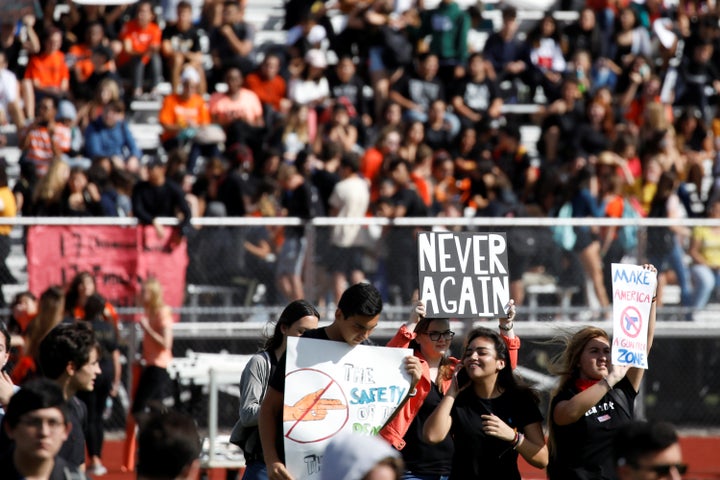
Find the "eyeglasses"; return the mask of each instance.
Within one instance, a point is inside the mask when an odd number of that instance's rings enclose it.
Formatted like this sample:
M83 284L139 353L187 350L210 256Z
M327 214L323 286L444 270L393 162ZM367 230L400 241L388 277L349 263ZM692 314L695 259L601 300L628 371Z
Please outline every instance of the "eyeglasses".
M448 330L447 331L441 332L434 331L428 332L426 333L432 341L436 341L440 340L441 337L445 339L446 340L450 340L454 337L455 333L455 332Z
M64 420L52 418L48 419L39 417L27 417L20 419L19 423L27 427L31 428L40 429L43 425L47 425L50 430L57 430L64 426L65 424Z
M687 472L688 466L687 464L668 464L664 465L634 465L631 467L637 470L641 470L653 472L659 477L663 477L669 475L672 468L676 469L680 475L684 475Z

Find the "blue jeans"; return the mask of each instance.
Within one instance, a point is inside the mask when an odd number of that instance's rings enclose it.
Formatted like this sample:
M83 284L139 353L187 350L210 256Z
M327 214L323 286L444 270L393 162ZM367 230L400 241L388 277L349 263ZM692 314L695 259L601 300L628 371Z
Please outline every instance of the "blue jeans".
M710 267L706 265L694 264L691 268L691 275L693 287L693 298L692 305L696 310L706 306L714 290L720 286L720 269Z
M242 480L268 480L268 477L265 463L261 461L253 461L247 464L243 475Z
M661 256L650 256L649 263L653 264L658 270L658 272L663 272L669 270L673 270L676 274L678 285L681 291L681 305L687 307L692 305L692 291L688 272L683 260L684 252L682 247L679 242L675 239L673 247L669 252Z
M450 476L434 475L416 475L411 472L407 471L402 475L402 480L448 480Z

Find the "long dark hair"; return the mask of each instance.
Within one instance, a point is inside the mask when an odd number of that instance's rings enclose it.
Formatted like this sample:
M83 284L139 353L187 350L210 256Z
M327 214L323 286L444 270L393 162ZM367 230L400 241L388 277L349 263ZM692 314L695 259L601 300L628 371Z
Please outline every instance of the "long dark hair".
M535 392L527 386L522 383L513 373L513 368L511 364L509 353L506 343L498 333L490 329L483 327L473 329L468 334L464 345L463 354L464 357L470 343L477 338L484 338L493 342L497 354L497 358L505 361L505 366L498 374L496 382L498 387L505 392L512 391L526 391L536 402L540 402Z
M68 315L72 318L74 318L74 309L78 306L79 296L79 288L84 279L88 278L92 279L94 284L95 280L90 271L79 271L73 278L69 286L68 285L65 301L65 309Z
M282 345L284 338L282 327L289 327L297 321L306 316L314 316L319 319L320 315L316 308L306 300L295 300L287 305L280 315L275 325L273 335L267 338L262 349L264 351L274 351Z

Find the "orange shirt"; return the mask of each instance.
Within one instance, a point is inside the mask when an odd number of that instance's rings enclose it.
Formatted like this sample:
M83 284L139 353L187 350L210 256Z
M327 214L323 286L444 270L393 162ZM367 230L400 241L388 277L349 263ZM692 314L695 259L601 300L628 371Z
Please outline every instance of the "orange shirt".
M75 64L74 68L77 75L77 79L82 82L86 81L94 71L94 67L91 58L92 50L87 44L77 44L72 46L71 46L68 52L68 56L71 56L75 58Z
M279 75L271 80L263 80L259 74L255 73L249 73L245 79L244 86L255 93L259 98L262 103L269 104L276 110L280 110L280 102L286 95L286 81Z
M412 181L415 186L417 192L427 207L432 206L432 198L430 190L430 186L427 180L423 177L415 173L411 173L410 176Z
M165 348L149 335L146 333L142 342L142 355L145 362L146 366L154 366L162 368L167 368L172 358L172 352L171 348ZM172 315L159 312L152 317L148 318L150 327L156 332L161 334L164 329L172 329Z
M209 110L205 101L199 94L193 94L188 99L184 99L181 95L176 94L172 94L165 97L161 110L158 117L160 122L163 126L170 125L185 127L192 124L199 125L206 125L211 123ZM177 133L168 131L164 131L161 137L163 142L175 137Z
M64 81L69 81L69 70L65 60L65 56L60 50L49 54L41 53L30 58L25 74L24 78L31 80L41 88L52 87L60 88Z
M57 145L60 151L66 153L70 151L71 145L71 131L67 126L55 122L52 140L47 127L42 127L34 128L27 133L27 137L29 142L28 146L25 150L26 159L32 161L35 165L38 175L43 177L46 173L54 155L53 153L52 142Z
M143 55L147 54L151 47L160 47L162 38L162 32L157 24L151 22L144 28L140 26L136 19L129 21L124 25L119 37L124 44L127 39L130 40L133 51L135 55ZM118 59L118 64L124 64L131 59L131 54L123 50ZM144 63L148 62L150 58L143 58Z
M111 321L113 325L117 328L119 320L119 316L116 310L112 304L108 302L106 302L104 310L103 315L106 319ZM73 317L78 320L85 319L85 311L83 306L77 305L73 311Z

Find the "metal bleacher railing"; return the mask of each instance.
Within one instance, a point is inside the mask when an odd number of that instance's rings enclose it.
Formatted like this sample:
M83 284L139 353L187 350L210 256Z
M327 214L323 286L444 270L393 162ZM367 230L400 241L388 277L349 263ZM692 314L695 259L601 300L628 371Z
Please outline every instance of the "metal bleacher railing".
M720 324L714 319L720 312L720 304L712 303L702 310L694 313L694 322L681 321L683 310L666 292L665 305L661 307L652 362L641 407L654 416L661 415L684 427L720 428L720 411L716 408L720 399ZM247 355L256 352L269 322L275 319L284 306L281 302L269 303L257 287L262 283L255 277L252 295L248 295L247 285L235 285L229 278L225 285L207 285L187 284L184 304L175 310L180 320L174 327L174 352L180 365L191 355L185 352L217 354ZM305 221L295 218L239 218L194 218L192 224L214 234L214 229L235 229L241 232L257 226L296 226L305 224L309 247L304 277L307 298L318 303L323 323L331 321L334 310L334 300L326 296L320 280L322 265L314 254L324 229L345 223L360 223L377 228L408 229L408 235L417 228L455 228L467 231L502 231L507 228L523 226L532 229L548 228L554 225L637 225L641 232L648 227L681 223L686 226L718 224L709 220L605 219L513 218L409 218L400 219L366 218L360 219L316 218ZM526 302L520 306L516 330L523 339L522 364L529 382L546 391L551 382L547 374L547 360L555 351L546 341L589 322L610 330L611 325L591 298L563 303L563 289L552 277L542 284L526 283ZM235 370L224 376L208 404L209 385L183 373L183 368L175 372L180 398L203 424L208 417L215 435L227 433L237 417L237 392L233 389ZM133 226L137 220L132 218L5 218L0 223L18 226L45 225L110 225ZM380 345L391 337L410 310L410 300L390 296L384 309L383 320L372 336ZM125 357L128 365L135 359L141 337L140 330L133 321L138 308L119 308ZM452 322L457 337L454 352L461 347L463 335L477 322ZM23 255L20 236L16 236L9 264L23 266L17 257ZM7 301L10 286L14 292L28 287L26 283L2 287ZM569 283L580 291L586 283L581 271L580 276ZM117 415L107 428L119 428L124 417ZM219 258L209 268L221 268L229 259ZM628 262L636 262L644 256L639 250ZM176 219L161 219L165 225L177 224ZM198 253L189 248L188 255L193 257ZM17 275L21 283L28 275ZM125 383L130 386L129 368ZM254 277L253 272L246 272L245 277ZM383 249L377 246L369 255ZM241 243L236 243L234 248L241 249ZM224 372L227 366L217 365Z

